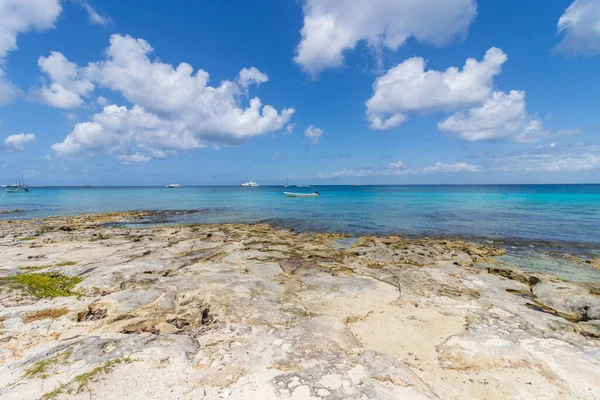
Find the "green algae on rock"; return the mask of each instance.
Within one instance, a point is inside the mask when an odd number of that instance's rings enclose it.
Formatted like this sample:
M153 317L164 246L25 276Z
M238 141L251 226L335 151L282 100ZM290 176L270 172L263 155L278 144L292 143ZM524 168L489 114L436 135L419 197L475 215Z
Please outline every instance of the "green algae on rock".
M19 289L27 292L38 298L51 298L78 295L78 292L73 291L73 288L83 280L79 277L70 277L54 271L49 273L28 273L2 278L1 282L5 283L12 289Z

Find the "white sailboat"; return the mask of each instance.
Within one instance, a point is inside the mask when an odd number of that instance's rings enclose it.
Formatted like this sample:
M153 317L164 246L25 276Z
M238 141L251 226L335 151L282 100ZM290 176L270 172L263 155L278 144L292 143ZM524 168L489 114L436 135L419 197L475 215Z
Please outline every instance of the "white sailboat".
M179 188L183 187L181 185L176 183L173 183L168 185L167 184L166 188Z
M257 187L261 186L257 183L253 181L251 181L241 184L242 187Z
M20 179L18 181L11 185L6 186L6 192L9 193L25 193L29 192L28 185L27 187L24 183L24 178L22 182Z

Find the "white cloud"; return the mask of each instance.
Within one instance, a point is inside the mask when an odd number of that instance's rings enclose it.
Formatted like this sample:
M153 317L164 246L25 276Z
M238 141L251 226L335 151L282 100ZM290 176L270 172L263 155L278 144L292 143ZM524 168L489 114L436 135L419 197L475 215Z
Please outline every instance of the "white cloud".
M81 0L80 2L88 14L89 20L91 24L104 26L110 24L112 21L110 17L103 15L98 12L85 0Z
M556 47L557 50L569 53L588 55L592 56L600 54L600 2L597 0L575 0L560 18L557 27L558 33L563 35L563 39Z
M458 112L438 124L439 129L457 134L462 138L470 141L495 140L508 138L518 142L533 142L549 137L551 133L543 128L541 120L527 114L525 99L525 92L512 90L509 94L501 92L493 92L487 100L481 106L472 108L465 112Z
M91 63L80 71L84 77L96 85L119 93L131 103L133 107L107 105L101 113L95 114L92 121L78 124L64 141L53 146L54 151L60 156L77 157L98 152L115 153L132 150L132 146L137 147L153 157L162 158L174 151L206 147L206 142L217 144L239 144L252 137L284 129L295 109L287 108L279 112L270 105L263 106L259 98L247 98L248 87L229 80L222 81L218 87L209 86L209 74L202 70L195 71L191 65L183 63L176 67L149 58L152 48L145 40L112 34L106 60ZM255 68L241 70L238 79L245 85L264 82L269 78Z
M507 156L494 157L490 162L490 169L507 172L575 172L588 171L600 169L600 146L592 145L586 145L581 143L574 145L557 147L552 145L530 151L521 152Z
M284 130L282 133L287 135L291 135L292 134L294 129L296 125L295 123L291 123L286 125Z
M75 63L69 62L64 55L58 52L53 52L47 57L39 57L38 62L40 69L48 75L51 81L50 86L44 86L32 92L32 97L47 105L64 109L70 109L80 107L85 104L83 98L89 95L95 88L94 84L84 77L84 71L78 67Z
M244 88L247 88L253 84L255 84L258 86L262 83L266 83L268 80L268 76L260 71L254 67L249 68L244 68L240 71L239 75L238 80L239 85Z
M4 147L9 150L21 151L25 151L25 145L32 142L36 140L35 134L19 133L21 134L17 134L9 136L4 140Z
M17 50L17 35L28 32L32 30L36 30L40 31L49 29L53 27L56 20L61 11L61 6L59 0L0 0L0 105L4 105L10 102L18 94L18 90L13 84L8 81L3 70L3 61L9 51Z
M462 70L455 67L449 68L445 71L425 70L425 59L417 57L408 59L390 70L376 80L373 86L374 91L373 95L367 102L367 116L372 129L384 130L399 125L407 119L406 113L423 113L439 111L452 111L481 103L489 96L492 90L494 76L501 72L501 66L507 61L507 55L501 50L497 48L490 48L481 62L471 58L467 60Z
M410 36L421 42L428 43L440 46L459 36L464 36L476 13L476 0L369 0L303 0L304 25L301 31L302 39L296 50L295 62L314 77L324 69L340 67L344 63L343 51L354 49L359 41L364 40L373 48L385 47L396 51Z
M283 155L282 156L279 152L275 152L273 156L270 159L270 161L274 161L274 162L278 161L282 161L287 160L287 157Z
M102 96L98 96L96 100L96 102L98 105L105 106L109 104L109 100Z
M172 151L193 149L206 147L179 121L173 121L161 118L154 114L146 112L141 106L135 106L130 109L124 106L109 105L105 107L102 112L94 115L92 122L85 122L76 124L73 130L62 143L53 144L52 148L58 156L74 158L93 155L95 153L121 153L132 147L137 147L144 150L156 158L165 158L168 153Z
M18 95L19 89L15 85L8 81L2 68L2 59L0 59L0 106L8 104Z
M61 6L59 0L1 0L0 3L0 36L0 59L4 58L8 52L17 49L17 38L18 34L36 30L41 31L53 28L56 20L61 11Z
M323 130L313 125L310 125L305 131L305 136L309 144L313 145L317 145L319 143L320 139L324 132Z
M345 168L336 172L328 173L318 173L310 178L325 179L351 177L380 176L397 176L420 175L447 174L472 173L480 172L480 166L470 164L463 162L458 162L450 164L438 162L433 165L419 168L410 166L401 161L390 163L387 167L374 169L370 168L352 169Z
M394 169L401 169L409 167L405 164L405 163L401 161L396 161L398 162L394 162L390 163L390 167Z
M452 174L468 172L469 173L479 172L480 170L479 166L473 165L463 162L459 162L451 164L441 163L443 162L438 162L432 166L426 167L421 169L419 173L428 174Z
M135 153L133 154L127 154L119 155L118 157L121 163L127 165L134 163L149 162L151 159L151 157L139 153Z

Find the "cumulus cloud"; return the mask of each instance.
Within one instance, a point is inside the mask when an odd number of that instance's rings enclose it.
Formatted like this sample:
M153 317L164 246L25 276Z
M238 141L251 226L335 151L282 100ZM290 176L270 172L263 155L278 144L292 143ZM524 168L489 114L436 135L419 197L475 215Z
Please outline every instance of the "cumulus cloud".
M305 137L307 141L310 145L316 145L319 143L320 139L324 132L323 130L313 125L310 125L305 131Z
M433 165L419 168L410 166L401 161L390 163L387 167L381 168L369 168L351 169L345 168L341 170L330 173L317 173L311 178L324 179L351 177L380 176L397 176L420 175L447 174L472 173L480 172L480 166L470 164L463 162L458 162L450 164L438 162Z
M41 70L48 75L51 81L50 86L44 86L32 92L32 97L47 105L59 108L66 109L81 107L84 103L83 98L88 96L95 88L94 84L84 76L84 70L80 69L76 64L68 61L64 55L58 52L53 52L47 57L39 57L38 64Z
M4 140L4 148L8 150L19 151L25 151L25 145L32 142L36 140L35 134L19 133L21 134L17 134L9 136Z
M304 0L303 5L304 23L301 31L302 39L296 50L295 62L314 77L324 69L340 67L344 61L343 51L354 49L359 41L364 40L372 47L377 48L385 47L394 51L404 44L409 37L422 42L440 46L459 36L464 36L476 13L476 0L373 0L369 1L359 0Z
M517 142L532 142L547 138L553 134L544 129L541 120L528 114L526 109L525 92L512 90L509 94L501 92L493 92L487 100L481 106L472 108L465 112L457 112L437 125L442 130L456 134L462 138L470 141L495 140L508 138Z
M17 95L18 90L6 77L6 75L2 68L4 59L9 51L13 51L17 49L17 38L19 34L26 33L33 30L41 31L53 28L56 20L62 9L59 0L0 0L0 105L4 105L10 102Z
M556 46L556 50L574 54L579 54L592 56L600 54L600 2L596 0L575 0L560 18L557 25L558 33L563 35L562 41Z
M425 113L439 111L454 111L458 109L479 104L489 96L492 90L494 76L501 72L501 67L507 60L507 55L501 50L497 48L490 48L481 62L471 58L467 60L461 71L455 67L449 68L445 71L425 70L426 61L419 57L410 58L388 71L382 76L377 78L373 86L373 96L366 102L367 110L366 114L372 129L383 130L398 126L407 119L407 113Z
M265 82L269 78L255 68L243 69L235 80L224 80L217 86L209 86L209 74L202 70L195 71L191 65L183 62L176 67L150 58L153 49L147 41L128 36L112 35L104 60L91 63L80 71L80 75L97 86L118 92L134 106L106 105L102 112L95 114L91 121L78 124L62 143L55 144L52 148L60 156L77 157L98 152L115 153L136 147L152 157L162 158L174 151L205 147L207 142L214 144L240 144L249 138L284 129L295 110L289 107L280 111L269 105L263 105L258 97L248 98L248 86Z
M238 80L239 85L244 88L247 88L253 84L259 85L268 81L268 76L260 71L254 67L249 68L244 68L240 71L239 75Z

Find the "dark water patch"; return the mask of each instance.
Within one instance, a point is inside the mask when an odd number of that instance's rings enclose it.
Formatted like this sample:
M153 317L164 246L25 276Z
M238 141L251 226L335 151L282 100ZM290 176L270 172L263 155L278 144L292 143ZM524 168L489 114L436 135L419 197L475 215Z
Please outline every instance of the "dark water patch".
M530 309L536 311L541 312L552 315L558 317L562 317L562 316L558 314L555 310L544 306L538 303L526 303L525 306ZM573 322L579 322L577 321L570 321Z

